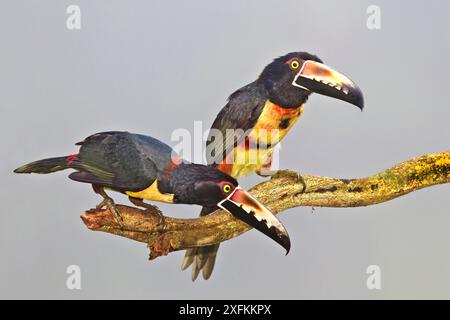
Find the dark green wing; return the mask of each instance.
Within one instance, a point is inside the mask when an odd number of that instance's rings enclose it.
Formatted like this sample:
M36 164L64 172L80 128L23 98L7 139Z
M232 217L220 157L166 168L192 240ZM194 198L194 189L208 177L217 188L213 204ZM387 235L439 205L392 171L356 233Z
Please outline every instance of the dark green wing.
M72 174L69 177L74 180L96 184L124 191L137 191L142 190L150 185L157 179L162 179L164 172L164 168L171 162L172 149L168 146L158 140L151 137L124 132L113 131L98 133L90 136L77 145L81 145L80 151L77 157L70 166L80 171Z
M265 95L262 88L253 82L233 93L229 98L228 102L225 106L219 113L216 118L211 127L206 145L206 157L208 165L220 164L234 148L234 146L239 144L245 136L245 132L253 127L261 114L266 102ZM234 135L227 133L228 128L234 130Z

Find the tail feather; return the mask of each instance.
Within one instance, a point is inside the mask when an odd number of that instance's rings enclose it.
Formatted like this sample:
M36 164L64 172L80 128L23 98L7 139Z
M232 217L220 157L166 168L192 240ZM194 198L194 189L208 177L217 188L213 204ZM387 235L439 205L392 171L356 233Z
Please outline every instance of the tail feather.
M58 157L45 159L32 162L24 165L14 170L15 173L35 173L46 174L62 170L69 168L71 160L73 159L73 156L65 157Z
M195 257L197 253L197 248L193 248L191 249L187 249L181 267L182 271L186 270L193 262Z
M216 244L202 249L207 249L206 252L202 252L201 255L202 259L204 262L202 268L202 274L204 279L207 280L209 279L213 271L215 265L216 257L219 248L219 244Z
M187 249L185 255L182 265L182 270L186 269L192 265L192 272L191 276L193 281L195 281L202 270L203 279L208 280L210 277L214 268L217 252L219 248L219 244L214 244L216 245L212 245ZM214 211L215 209L203 208L200 214L200 216L206 215Z
M187 249L182 265L182 270L186 269L192 265L192 272L191 276L193 281L195 281L202 270L203 279L208 280L210 277L214 268L217 252L219 248L219 244L207 246Z

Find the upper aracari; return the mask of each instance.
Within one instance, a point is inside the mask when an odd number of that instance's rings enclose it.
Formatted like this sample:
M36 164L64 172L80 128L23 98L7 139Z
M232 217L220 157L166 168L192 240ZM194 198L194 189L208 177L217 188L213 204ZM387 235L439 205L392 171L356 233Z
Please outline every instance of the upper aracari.
M41 160L24 165L13 171L17 173L50 173L67 169L76 169L68 177L73 180L92 184L94 191L102 196L104 200L96 207L99 209L106 206L113 214L118 223L122 225L122 220L113 200L106 194L104 189L114 190L128 195L131 202L136 205L147 208L154 208L151 204L145 203L143 199L152 200L169 203L195 204L212 209L222 208L267 235L285 248L288 252L290 248L290 240L287 232L283 225L273 214L246 191L239 186L237 181L230 176L211 166L190 163L180 158L169 146L154 138L147 136L125 132L112 131L93 134L83 141L76 144L81 146L78 154Z
M258 78L254 81L231 94L226 105L218 114L210 130L206 149L208 164L236 178L251 173L256 173L263 176L271 175L275 172L270 170L272 158L273 147L279 143L302 114L304 105L311 93L317 93L348 102L356 106L362 110L364 106L363 94L357 85L347 77L325 65L317 56L304 52L292 52L278 58L266 66ZM194 262L191 280L195 280L200 270L203 269L203 276L206 280L210 277L219 245L202 247L187 250L182 266L183 271ZM201 215L210 213L209 209L203 208ZM229 134L230 130L235 134Z

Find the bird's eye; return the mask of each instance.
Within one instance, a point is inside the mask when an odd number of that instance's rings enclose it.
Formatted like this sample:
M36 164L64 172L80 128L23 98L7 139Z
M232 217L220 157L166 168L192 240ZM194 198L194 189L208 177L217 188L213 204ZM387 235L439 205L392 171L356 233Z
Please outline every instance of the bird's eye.
M298 69L300 65L300 63L296 60L294 60L290 62L290 68L296 70L294 69Z
M226 193L230 192L231 190L231 186L229 184L225 184L223 187L223 191Z

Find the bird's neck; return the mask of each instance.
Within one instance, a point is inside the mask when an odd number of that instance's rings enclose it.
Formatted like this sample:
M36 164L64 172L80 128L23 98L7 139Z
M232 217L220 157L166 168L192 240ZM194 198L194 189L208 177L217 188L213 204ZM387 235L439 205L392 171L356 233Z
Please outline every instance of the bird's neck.
M169 162L164 169L162 175L159 179L158 188L160 192L164 193L175 194L174 190L175 180L177 176L178 169L182 163L182 159L180 158L176 158Z
M170 183L170 188L172 189L174 196L174 202L178 203L191 204L193 203L192 194L194 194L193 189L193 183L195 180L195 176L199 165L186 162L182 162L171 170Z

